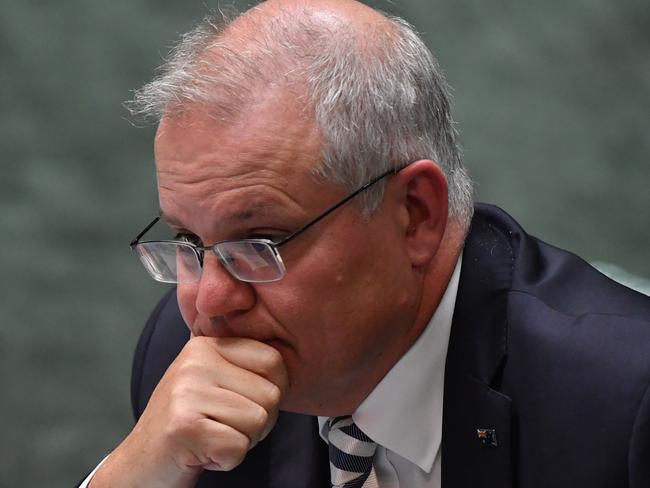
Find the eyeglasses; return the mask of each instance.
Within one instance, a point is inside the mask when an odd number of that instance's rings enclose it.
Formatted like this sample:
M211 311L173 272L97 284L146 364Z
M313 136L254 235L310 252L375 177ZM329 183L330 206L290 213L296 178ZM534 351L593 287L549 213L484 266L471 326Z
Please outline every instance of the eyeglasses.
M227 271L238 280L246 282L259 283L273 282L282 279L287 272L278 248L296 237L362 192L389 175L397 174L402 168L381 174L347 196L342 200L296 231L276 242L266 239L225 240L209 246L200 246L189 242L174 240L161 240L143 241L139 240L161 219L157 217L144 228L130 244L131 249L135 250L145 268L154 280L165 283L194 283L200 279L203 265L205 251L212 251Z

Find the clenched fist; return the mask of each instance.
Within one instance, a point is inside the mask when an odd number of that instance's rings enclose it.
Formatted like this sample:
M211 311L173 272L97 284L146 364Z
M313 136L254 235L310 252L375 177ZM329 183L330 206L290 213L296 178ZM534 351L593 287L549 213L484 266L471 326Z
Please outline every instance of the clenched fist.
M279 404L288 387L288 378L282 358L278 351L264 343L244 338L195 337L190 339L163 377L153 393L147 407L133 430L96 473L91 483L91 488L106 486L180 487L193 486L202 470L231 470L242 462L248 451L268 434L276 422Z

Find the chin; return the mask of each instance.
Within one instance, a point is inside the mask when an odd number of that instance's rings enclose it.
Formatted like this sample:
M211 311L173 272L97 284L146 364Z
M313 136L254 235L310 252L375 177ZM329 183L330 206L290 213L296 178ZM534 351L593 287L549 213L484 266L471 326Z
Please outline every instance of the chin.
M291 382L289 390L280 405L280 409L284 411L301 414L316 416L324 416L328 417L332 416L347 415L353 412L342 411L341 405L334 404L332 401L332 396L325 396L323 393L328 390L320 386L314 385L302 385ZM290 379L293 379L289 371Z
M313 401L307 401L303 398L298 398L294 399L290 393L283 401L280 406L281 410L288 412L307 415L318 416L326 416L325 411L321 406L315 405Z

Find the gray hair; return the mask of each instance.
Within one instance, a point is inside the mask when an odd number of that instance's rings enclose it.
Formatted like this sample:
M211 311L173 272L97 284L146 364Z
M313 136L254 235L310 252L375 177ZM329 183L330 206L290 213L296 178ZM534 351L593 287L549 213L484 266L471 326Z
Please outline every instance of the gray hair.
M410 24L402 19L384 14L389 26L370 26L363 32L343 22L325 22L305 6L302 15L281 11L271 19L258 20L248 35L233 23L237 16L211 13L190 32L184 35L169 55L156 78L136 92L134 99L126 104L133 115L159 120L163 116L180 112L191 106L202 106L213 115L225 121L239 116L250 103L270 88L278 86L302 86L307 93L301 101L314 117L323 141L321 163L313 170L316 177L352 191L383 172L400 168L413 161L424 159L434 160L444 172L448 185L449 214L467 230L473 212L472 183L463 164L463 158L450 108L447 85L436 60ZM383 186L381 182L361 196L360 203L366 216L378 209L383 197Z

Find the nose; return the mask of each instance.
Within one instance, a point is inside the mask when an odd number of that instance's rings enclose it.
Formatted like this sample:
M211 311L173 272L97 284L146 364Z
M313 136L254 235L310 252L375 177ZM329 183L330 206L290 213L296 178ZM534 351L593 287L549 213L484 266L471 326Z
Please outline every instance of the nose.
M236 279L223 267L216 256L210 252L206 252L204 259L202 274L199 281L196 285L195 307L198 314L206 318L210 318L222 316L251 309L255 304L256 299L254 289L250 284Z

